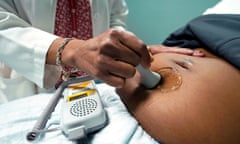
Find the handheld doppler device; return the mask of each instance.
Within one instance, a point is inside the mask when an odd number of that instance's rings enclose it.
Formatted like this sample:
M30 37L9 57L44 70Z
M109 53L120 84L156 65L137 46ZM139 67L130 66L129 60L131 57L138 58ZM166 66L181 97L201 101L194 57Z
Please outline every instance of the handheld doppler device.
M45 127L47 122L59 101L63 97L63 99L60 120L60 129L65 135L69 140L79 140L81 139L86 140L88 134L98 130L104 127L107 123L107 116L102 104L99 93L96 87L95 82L91 76L83 76L81 77L73 78L63 82L58 88L40 116L38 120L31 131L27 135L26 137L28 141L33 141L37 139L42 133L46 132Z
M146 88L151 89L157 86L161 80L161 76L158 73L150 71L149 69L143 68L141 64L140 64L136 67L139 72L140 72L142 80L141 78L141 82Z
M61 121L60 122L61 128L63 132L68 138L68 139L73 140L80 139L86 137L87 134L95 131L105 126L107 121L107 119L105 111L103 108L98 91L93 80L89 81L88 81L70 84L65 90L63 94L64 95L64 99L62 105Z

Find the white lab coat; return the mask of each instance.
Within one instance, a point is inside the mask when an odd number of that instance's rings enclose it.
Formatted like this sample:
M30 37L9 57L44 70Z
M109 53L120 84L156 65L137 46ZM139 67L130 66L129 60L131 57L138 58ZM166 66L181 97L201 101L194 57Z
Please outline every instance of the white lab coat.
M59 71L55 66L45 65L46 56L48 48L57 36L53 35L54 27L56 4L57 0L1 0L0 3L0 103L6 102L20 97L32 95L38 93L40 87L49 88L53 87L59 76ZM91 0L93 31L94 37L111 27L121 28L125 28L125 19L128 12L125 0Z

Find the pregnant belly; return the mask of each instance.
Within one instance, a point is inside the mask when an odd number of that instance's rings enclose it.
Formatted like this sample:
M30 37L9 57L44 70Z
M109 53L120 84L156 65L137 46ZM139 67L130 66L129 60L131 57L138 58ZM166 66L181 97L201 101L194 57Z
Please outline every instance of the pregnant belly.
M127 91L119 93L128 108L147 132L157 139L163 142L168 143L213 143L236 142L240 142L239 134L240 132L240 115L239 111L240 107L240 74L238 70L221 60L216 58L200 58L182 55L172 54L160 54L154 56L154 60L151 67L153 71L162 73L164 81L160 84L158 88L152 90L148 90L138 85L134 85L132 81L126 83ZM166 70L167 68L170 74L166 75ZM165 69L165 74L162 70ZM175 88L170 88L175 86Z

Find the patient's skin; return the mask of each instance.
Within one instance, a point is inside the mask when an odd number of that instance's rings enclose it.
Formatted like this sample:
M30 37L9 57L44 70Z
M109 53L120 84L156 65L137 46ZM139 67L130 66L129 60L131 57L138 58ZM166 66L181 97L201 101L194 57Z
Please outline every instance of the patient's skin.
M146 131L153 137L165 144L240 144L240 74L239 70L231 66L218 58L210 58L207 52L205 57L195 57L177 54L162 53L154 56L154 60L152 63L151 68L154 72L163 67L171 67L176 69L179 73L181 75L182 81L181 85L176 89L168 92L163 92L158 88L151 90L147 90L139 84L140 78L139 73L136 74L134 78L126 80L125 86L117 91L123 101L126 105L128 109L134 116Z

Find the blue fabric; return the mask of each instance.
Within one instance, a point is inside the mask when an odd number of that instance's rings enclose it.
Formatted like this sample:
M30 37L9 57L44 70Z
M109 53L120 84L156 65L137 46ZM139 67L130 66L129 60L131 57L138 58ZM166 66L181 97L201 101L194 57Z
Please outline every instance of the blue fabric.
M213 14L209 15L199 16L191 21L185 26L179 29L170 35L163 43L164 45L169 46L176 46L188 48L205 48L216 55L219 56L238 68L240 70L240 27L239 29L240 23L240 15L234 14Z

